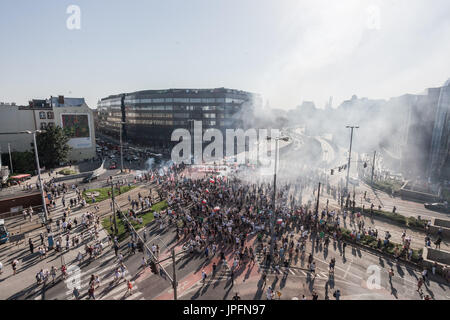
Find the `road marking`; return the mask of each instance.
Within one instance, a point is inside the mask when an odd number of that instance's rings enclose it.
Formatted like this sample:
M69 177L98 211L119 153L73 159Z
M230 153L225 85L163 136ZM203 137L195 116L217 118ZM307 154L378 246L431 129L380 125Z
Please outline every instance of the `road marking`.
M290 273L294 275L296 274L290 269L289 268Z
M343 279L346 279L346 277L351 267L351 262L350 262L348 267L343 277Z

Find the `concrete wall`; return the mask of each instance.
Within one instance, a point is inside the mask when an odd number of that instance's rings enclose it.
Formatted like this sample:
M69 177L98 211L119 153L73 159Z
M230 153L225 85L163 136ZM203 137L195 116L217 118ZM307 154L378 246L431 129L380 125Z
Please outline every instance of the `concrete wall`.
M447 228L450 228L450 220L436 219L438 218L434 219L434 224L435 226L439 226Z
M35 126L33 118L33 113L27 110L19 110L19 106L4 105L0 105L0 132L15 132L27 130L34 130ZM31 144L33 141L32 135L24 134L16 134L12 135L0 135L0 147L2 153L8 153L8 142L11 146L11 151L23 152L31 149Z
M7 218L13 216L23 214L21 209L16 212L11 212L12 208L22 207L24 209L29 207L42 206L42 198L40 192L32 192L34 193L23 194L19 196L6 198L0 200L0 219Z
M431 268L434 263L435 262L436 262L441 265L450 265L450 252L445 251L441 250L436 250L431 248L427 248L425 247L423 251L423 262L425 267Z

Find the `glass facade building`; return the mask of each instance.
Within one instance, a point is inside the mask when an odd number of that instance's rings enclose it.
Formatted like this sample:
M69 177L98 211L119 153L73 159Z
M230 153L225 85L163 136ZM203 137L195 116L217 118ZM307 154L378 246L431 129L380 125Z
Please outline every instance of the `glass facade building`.
M261 97L257 94L238 90L222 88L214 89L182 89L150 90L114 95L101 99L98 104L98 129L106 134L118 136L120 122L126 122L122 125L123 137L144 145L163 147L169 147L176 143L170 141L171 135L175 129L182 128L192 131L192 121L188 120L202 121L203 130L210 128L217 128L224 132L228 128L245 128L246 118L251 116L255 106L261 103Z

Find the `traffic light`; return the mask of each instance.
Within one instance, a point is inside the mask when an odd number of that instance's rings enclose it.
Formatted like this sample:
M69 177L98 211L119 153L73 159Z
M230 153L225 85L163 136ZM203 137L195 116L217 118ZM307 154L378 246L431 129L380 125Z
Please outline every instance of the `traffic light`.
M367 167L367 163L365 161L363 167L366 168Z
M155 262L151 261L150 264L150 268L152 273L157 274L158 274L157 267Z
M338 170L340 173L342 169L342 167L339 167Z
M331 169L331 175L335 174L334 173L334 169Z

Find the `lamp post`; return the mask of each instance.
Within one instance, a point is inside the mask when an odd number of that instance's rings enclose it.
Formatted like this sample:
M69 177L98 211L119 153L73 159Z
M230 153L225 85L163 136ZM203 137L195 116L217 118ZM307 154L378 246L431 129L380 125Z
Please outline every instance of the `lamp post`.
M275 242L275 233L276 211L276 181L277 175L276 177L278 162L278 154L279 140L288 141L290 137L281 137L273 138L269 136L268 135L267 140L271 140L274 139L275 141L275 153L274 174L274 179L273 188L274 186L273 195L273 200L272 198L273 206L273 211L271 225L271 235L270 256L272 260L273 258L273 254Z
M41 177L40 172L40 167L38 153L36 138L36 132L40 133L43 131L39 130L34 130L36 131L26 131L27 134L33 134L33 138L35 154L36 161L38 174L38 178L40 187L41 195L43 203L44 213L45 222L46 222L48 218L48 214L45 200L43 186Z
M346 128L350 128L351 129L350 142L349 154L348 161L347 169L346 186L345 191L347 195L348 192L348 186L350 169L351 157L352 146L353 130L359 128L359 126L346 126Z
M13 167L12 158L11 154L10 143L8 143L8 148L10 163L11 170L11 174L14 172Z

